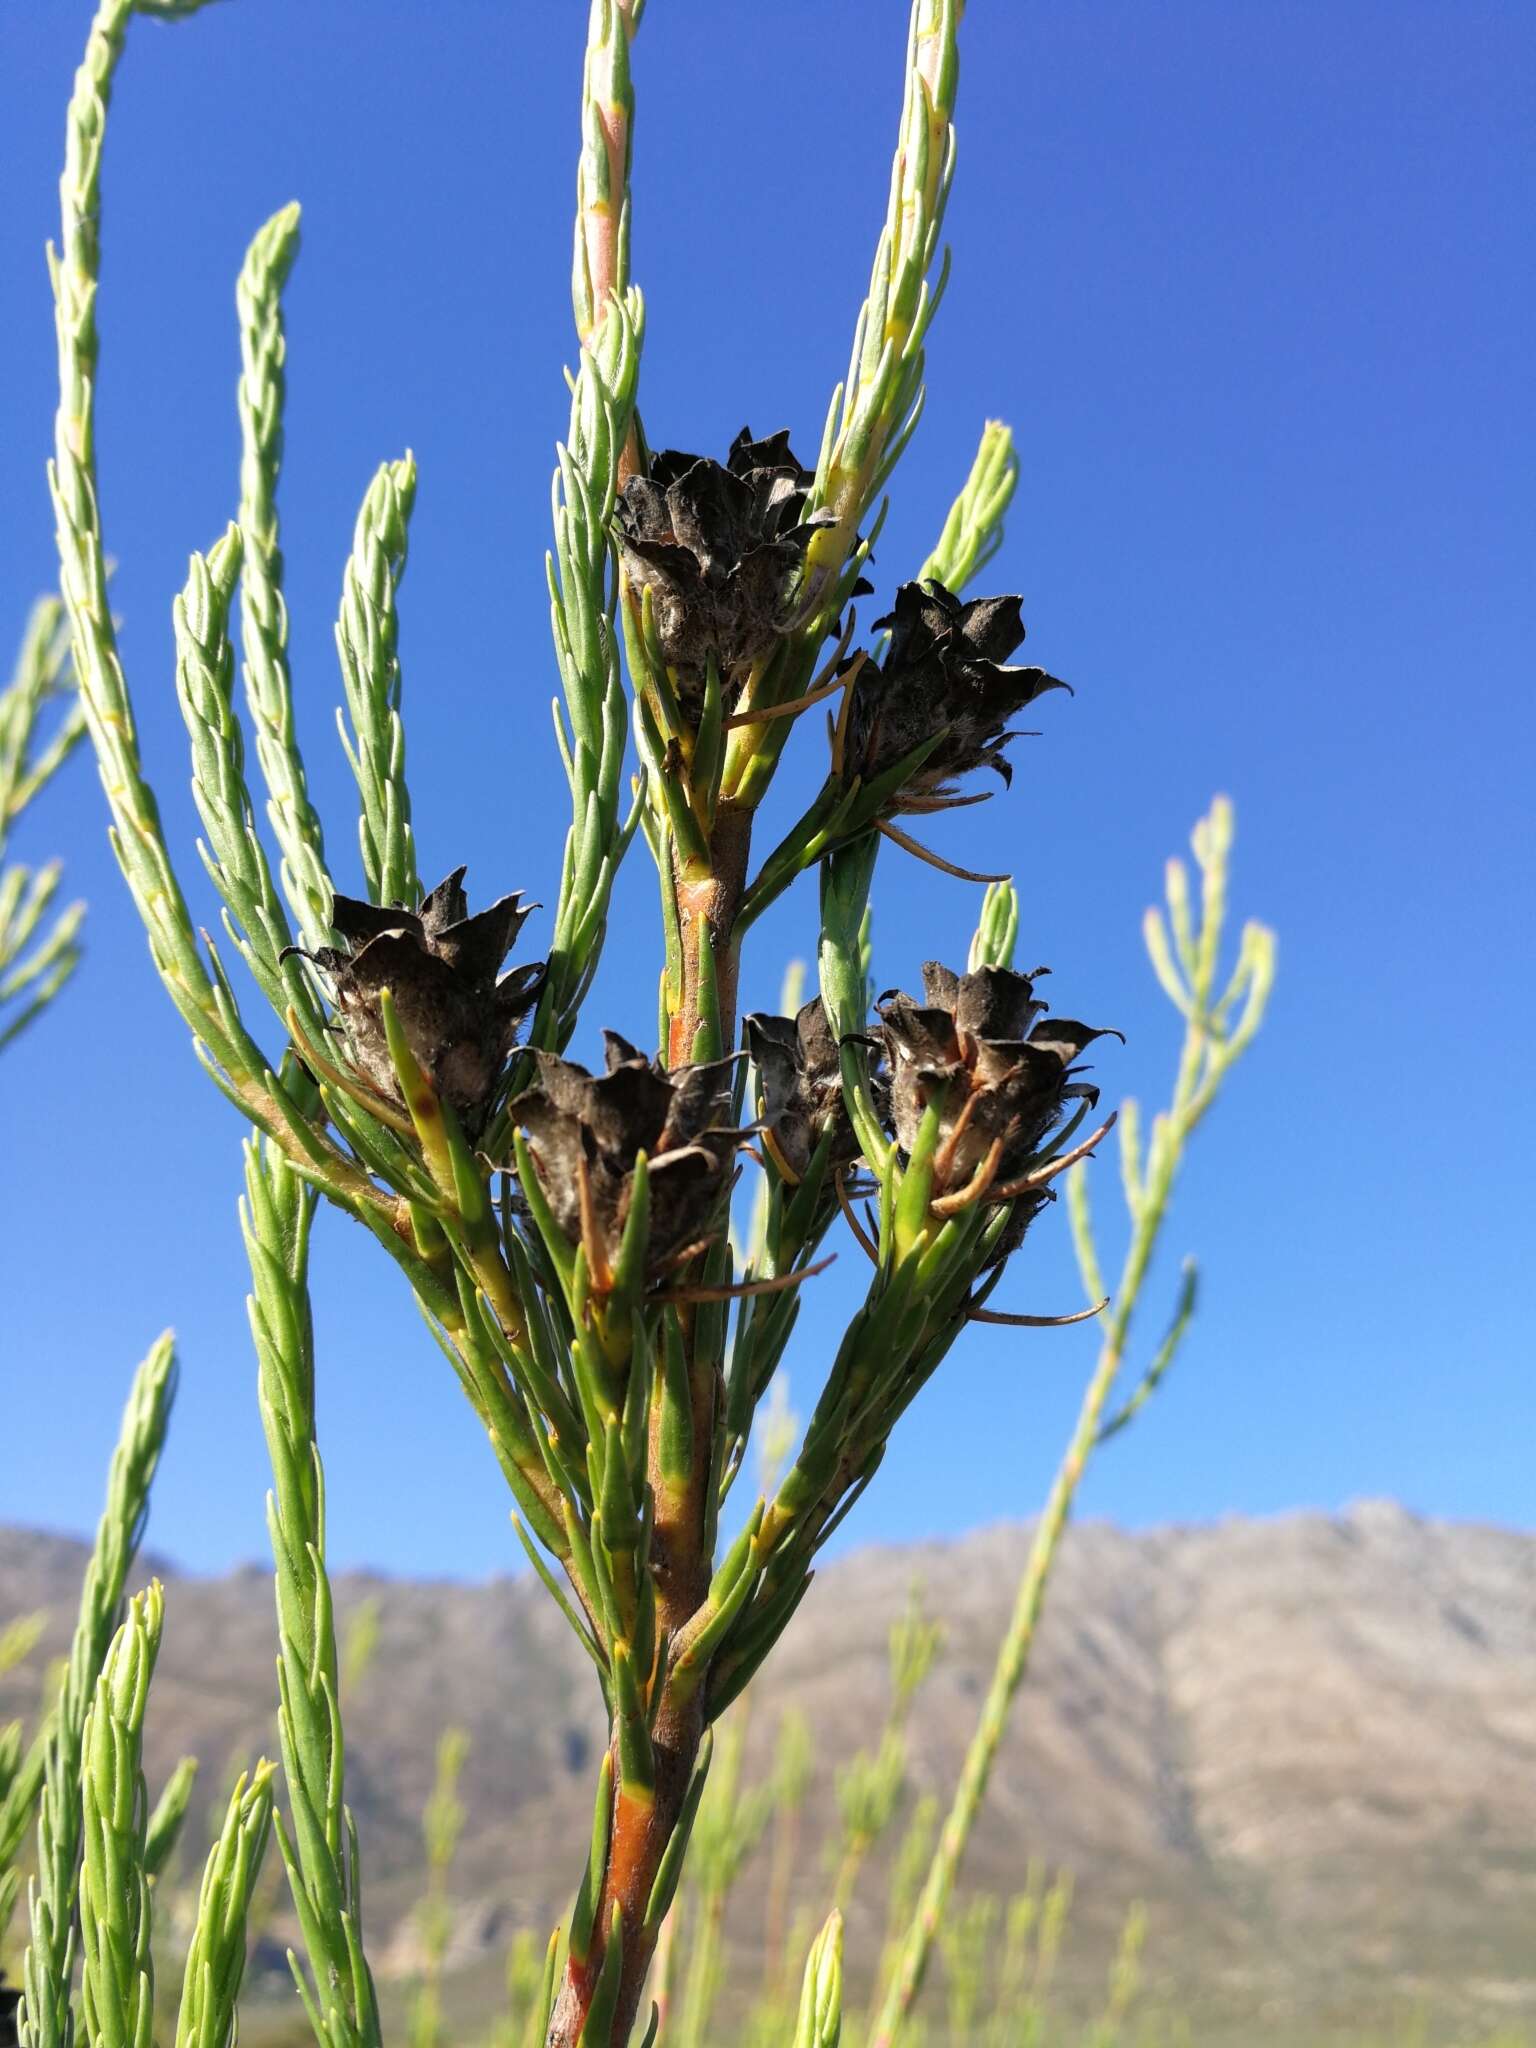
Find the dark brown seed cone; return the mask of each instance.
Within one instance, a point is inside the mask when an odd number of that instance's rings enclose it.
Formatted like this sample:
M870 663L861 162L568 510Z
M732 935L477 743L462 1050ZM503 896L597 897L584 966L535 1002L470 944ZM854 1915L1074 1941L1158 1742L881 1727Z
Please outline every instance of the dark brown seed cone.
M797 1180L804 1177L813 1154L829 1129L834 1133L829 1163L834 1169L857 1159L861 1150L847 1115L843 1094L839 1049L819 996L801 1008L794 1019L759 1012L744 1019L748 1048L761 1083L763 1127Z
M892 613L875 624L890 627L890 645L880 666L865 660L854 681L842 757L843 779L871 781L936 733L938 744L890 802L891 811L926 808L953 795L955 778L987 766L1009 783L1012 771L1003 749L1014 736L1008 722L1043 692L1068 686L1038 667L1007 666L1007 658L1025 638L1018 595L960 601L937 581L900 585Z
M713 1235L722 1227L736 1152L747 1134L730 1126L733 1059L666 1069L613 1032L605 1032L606 1070L601 1076L549 1053L538 1052L539 1082L513 1100L509 1114L525 1130L542 1191L562 1233L612 1267L618 1258L633 1192L636 1157L647 1154L650 1212L645 1267L647 1280L660 1279L680 1251ZM595 1245L584 1236L583 1201Z
M1106 1032L1069 1019L1044 1017L1045 1005L1034 997L1034 977L988 966L960 976L935 961L923 967L924 1001L896 991L881 998L879 1009L890 1075L892 1124L898 1145L909 1155L931 1102L941 1103L936 1197L964 1189L998 1151L987 1184L1001 1186L1025 1172L1073 1100L1098 1101L1098 1088L1076 1078L1080 1052ZM1018 1200L1005 1250L1015 1249L1029 1221L1048 1197L1043 1192Z
M355 1068L377 1092L396 1102L401 1099L382 1021L379 994L388 987L410 1052L472 1138L478 1136L495 1101L521 1021L537 999L545 977L544 962L527 964L498 980L499 971L527 915L519 892L471 916L462 886L463 866L423 897L418 910L379 906L338 894L333 901L332 922L345 946L321 949L312 957L330 981Z
M784 431L756 441L745 427L733 442L725 464L669 449L653 455L647 474L627 479L616 507L617 542L630 585L651 590L662 656L678 674L680 702L695 722L702 706L707 662L713 656L720 676L725 709L731 711L751 665L769 652L791 622L793 592L812 533L832 520L827 512L804 516L813 474L798 465Z

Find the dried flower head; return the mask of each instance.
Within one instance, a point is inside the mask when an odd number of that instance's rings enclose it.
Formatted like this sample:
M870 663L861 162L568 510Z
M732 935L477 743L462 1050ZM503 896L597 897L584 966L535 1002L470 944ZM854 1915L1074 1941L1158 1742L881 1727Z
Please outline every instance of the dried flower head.
M744 1019L748 1048L762 1084L762 1130L795 1180L803 1179L815 1151L829 1129L834 1133L829 1165L846 1165L857 1157L860 1149L847 1114L843 1092L839 1048L819 996L803 1006L794 1018L758 1013Z
M935 1196L968 1192L978 1200L1024 1173L1073 1099L1096 1103L1099 1090L1077 1078L1076 1060L1088 1044L1107 1033L1070 1019L1045 1019L1046 1005L1034 997L1034 977L988 966L960 976L935 961L923 967L924 1000L895 991L882 997L879 1008L890 1074L892 1123L898 1144L910 1155L929 1105L939 1104L939 1142L935 1158ZM1019 1200L1024 1225L1048 1196ZM1015 1215L1010 1250L1023 1234Z
M1025 638L1018 595L961 601L935 580L899 586L893 611L875 624L891 629L883 663L864 662L853 683L841 758L843 776L871 781L936 734L939 741L891 801L892 811L939 809L953 798L952 780L980 767L992 767L1007 784L1012 772L1003 750L1015 734L1007 722L1044 691L1070 687L1038 667L1008 666L1008 658Z
M652 593L662 656L678 674L679 694L685 710L695 717L702 699L707 661L714 657L728 710L753 663L769 652L792 623L793 594L811 534L833 516L803 512L813 473L802 468L790 450L787 430L758 441L744 427L732 444L725 464L670 449L653 455L647 474L629 477L620 492L616 512L618 544L629 583Z
M471 916L462 884L465 869L461 866L424 897L417 911L380 906L337 894L331 920L345 948L324 948L310 956L329 978L355 1066L378 1093L398 1102L399 1089L381 1015L380 992L387 987L410 1052L472 1137L478 1136L497 1095L520 1022L536 1000L545 976L545 963L530 963L498 980L500 969L528 913L518 892Z
M732 1179L734 1155L746 1133L731 1127L733 1059L667 1068L644 1055L617 1033L604 1032L606 1071L595 1078L586 1068L548 1053L538 1052L539 1082L516 1098L509 1111L526 1132L542 1192L560 1229L573 1244L584 1245L595 1279L616 1264L632 1200L637 1156L643 1151L648 1161L649 1221L644 1274L653 1281L718 1231Z

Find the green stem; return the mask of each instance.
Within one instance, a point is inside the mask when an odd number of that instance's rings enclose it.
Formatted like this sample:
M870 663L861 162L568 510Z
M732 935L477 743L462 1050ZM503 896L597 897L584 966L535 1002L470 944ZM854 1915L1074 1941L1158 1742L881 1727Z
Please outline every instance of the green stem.
M242 537L241 622L247 700L255 733L257 755L269 793L268 815L281 852L283 891L311 950L329 942L333 888L325 860L322 827L309 798L305 769L298 747L287 651L288 628L276 495L282 457L286 349L281 294L299 247L299 208L292 203L267 220L250 244L237 286L242 364L238 393L241 441L239 525Z
M962 1855L981 1805L1014 1697L1024 1681L1049 1583L1082 1478L1105 1431L1106 1408L1124 1362L1130 1329L1189 1137L1215 1097L1220 1081L1257 1029L1274 975L1274 940L1261 926L1246 926L1233 991L1248 977L1248 1000L1240 1026L1229 1037L1220 1036L1216 1021L1229 999L1215 1000L1215 978L1225 906L1226 869L1232 834L1231 805L1219 798L1193 838L1204 879L1203 920L1190 987L1168 990L1186 1025L1169 1109L1154 1120L1143 1180L1136 1157L1136 1119L1129 1119L1125 1179L1132 1229L1115 1299L1106 1317L1102 1346L1039 1522L977 1725L924 1885L879 2012L868 2048L893 2048L921 1987L933 1946L944 1920ZM1085 1282L1097 1295L1098 1265L1087 1217L1084 1169L1079 1165L1072 1189L1073 1226ZM1174 1327L1142 1385L1148 1392L1160 1379L1188 1319L1193 1294L1188 1278ZM1170 906L1182 891L1182 873L1169 877ZM1113 1424L1126 1420L1144 1396L1140 1389ZM1149 952L1162 979L1155 936L1148 931Z
M154 2008L151 1890L144 1866L147 1801L142 1765L143 1722L163 1624L163 1597L158 1582L131 1602L98 1681L85 1732L81 1789L83 1850L80 1908L83 1959L81 1997L84 2032L91 2048L152 2048Z
M931 1951L943 1923L958 1867L984 1796L1012 1702L1025 1676L1049 1581L1075 1496L1095 1443L1104 1408L1122 1362L1119 1350L1106 1343L1087 1387L1071 1437L1037 1526L1009 1623L951 1805L892 1979L870 2039L870 2048L893 2048L923 1981Z
M344 1757L333 1602L325 1561L324 1477L315 1432L313 1341L307 1278L309 1235L316 1197L275 1148L253 1137L246 1147L246 1197L241 1217L254 1288L248 1304L259 1364L261 1416L274 1475L267 1517L275 1564L279 1643L280 1739L293 1820L292 1834L279 1824L279 1839L310 1968L309 1984L294 1962L295 1975L319 2048L379 2048L381 2031L373 1983L362 1945L360 1876L355 1837L344 1801Z
M174 1348L169 1332L158 1340L136 1373L109 1476L106 1504L84 1582L68 1667L58 1704L13 1784L0 1815L0 1870L13 1861L42 1787L37 1840L37 1875L31 1895L31 1943L26 1957L20 2035L23 2048L69 2048L75 2028L69 1998L74 1954L73 1925L81 1831L80 1787L85 1720L121 1613L126 1580L147 1518L150 1485L163 1447L177 1380Z

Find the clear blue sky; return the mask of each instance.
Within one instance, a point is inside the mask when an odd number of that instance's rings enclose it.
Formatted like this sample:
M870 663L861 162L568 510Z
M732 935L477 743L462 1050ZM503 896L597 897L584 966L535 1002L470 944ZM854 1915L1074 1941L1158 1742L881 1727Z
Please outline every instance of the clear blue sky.
M1111 1094L1164 1088L1174 1039L1137 938L1164 859L1217 788L1239 806L1236 906L1279 927L1282 978L1265 1036L1193 1153L1148 1316L1160 1322L1181 1252L1200 1253L1206 1300L1174 1381L1092 1474L1084 1506L1136 1524L1391 1494L1434 1514L1531 1521L1531 963L1532 333L1528 222L1535 17L1528 6L1381 0L972 3L964 31L951 289L931 338L929 403L878 552L882 596L920 560L989 413L1014 423L1024 478L991 586L1025 592L1031 654L1078 689L1046 700L1011 796L933 833L951 853L1019 875L1027 956L1053 963L1058 1007L1127 1030L1099 1064ZM235 503L233 282L249 233L283 201L304 202L304 252L290 292L291 397L283 504L301 721L343 875L353 874L330 627L356 503L377 461L412 446L422 467L402 628L409 738L424 873L467 861L477 899L517 886L553 901L564 799L547 720L553 677L542 578L553 442L565 425L570 211L583 7L236 0L177 27L135 26L107 152L101 444L107 531L146 751L188 882L200 880L170 661L169 597ZM91 910L87 964L54 1015L0 1068L4 1456L0 1517L81 1530L92 1520L127 1372L160 1325L179 1328L185 1380L153 1525L157 1546L199 1568L263 1554L263 1473L235 1215L240 1129L201 1075L156 981L105 845L100 796L83 761L34 817L20 851L62 850ZM720 452L743 419L813 450L883 212L906 10L895 0L653 0L635 52L639 101L634 269L650 303L642 405L652 442ZM329 1216L317 1236L316 1302L335 1559L474 1575L514 1562L500 1478L396 1274L355 1227ZM89 7L56 0L0 19L5 491L0 516L7 633L54 571L44 481L54 374L42 242L53 229L63 106ZM953 1531L1038 1504L1093 1348L1093 1334L985 1331L941 1373L900 1436L849 1540ZM964 947L973 892L894 856L882 861L878 972L887 984ZM591 1017L643 1037L654 1015L654 885L642 851L626 872ZM1006 1289L1017 1307L1074 1305L1062 1219L1046 1217ZM806 1404L858 1261L850 1257L808 1306L790 1376ZM771 1002L783 957L812 938L806 895L761 927L746 996ZM808 740L785 773L816 773Z

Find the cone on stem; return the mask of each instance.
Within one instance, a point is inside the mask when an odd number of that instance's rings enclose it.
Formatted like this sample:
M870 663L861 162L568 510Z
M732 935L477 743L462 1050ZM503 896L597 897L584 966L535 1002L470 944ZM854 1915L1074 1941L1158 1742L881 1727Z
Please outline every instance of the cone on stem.
M525 965L498 979L499 971L528 914L518 892L470 916L460 867L423 897L416 911L336 895L330 920L344 944L308 955L329 979L356 1066L376 1092L397 1103L402 1100L379 999L386 988L413 1057L471 1135L479 1133L496 1098L520 1023L537 999L545 977L544 962Z
M651 592L661 655L676 673L681 706L695 724L702 708L710 660L720 671L724 708L732 709L751 666L768 655L793 625L794 591L812 533L833 521L830 512L804 513L814 474L802 468L790 448L787 429L757 441L744 426L723 463L669 449L653 455L646 474L629 477L618 496L616 523L621 560L631 586Z
M889 807L894 812L936 809L955 799L955 779L985 766L1010 783L1012 771L1003 749L1016 736L1008 722L1042 693L1070 687L1038 667L1009 665L1008 658L1024 640L1020 597L1013 595L961 601L935 579L900 585L892 612L875 624L890 631L883 661L863 660L853 681L841 762L843 778L871 782L929 740L935 743L897 792Z
M572 1245L584 1245L595 1284L619 1265L636 1190L636 1164L646 1158L649 1211L644 1252L644 1276L651 1282L718 1231L733 1174L735 1153L746 1134L731 1124L732 1059L666 1068L611 1031L605 1033L606 1071L597 1077L576 1063L539 1051L537 1084L509 1105L510 1116L526 1131L533 1168L554 1221Z

